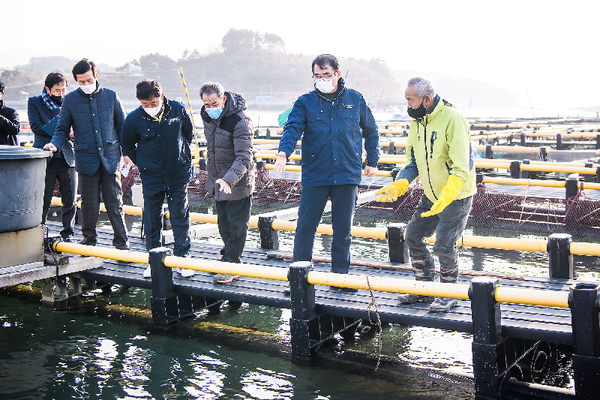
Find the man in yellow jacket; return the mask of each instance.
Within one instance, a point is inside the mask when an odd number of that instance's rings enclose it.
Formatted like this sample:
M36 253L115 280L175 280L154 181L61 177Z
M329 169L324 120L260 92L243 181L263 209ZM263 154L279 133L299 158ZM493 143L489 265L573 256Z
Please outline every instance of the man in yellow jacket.
M433 281L435 274L434 261L427 247L424 238L432 236L436 231L436 241L433 249L439 260L441 274L440 282L455 283L458 277L458 252L456 244L464 229L471 209L472 197L476 192L475 171L468 124L462 115L450 104L436 95L431 82L421 77L417 77L409 80L405 95L408 105L407 113L412 117L406 150L407 161L404 168L393 183L377 191L381 196L377 201L394 201L406 192L411 181L419 175L423 187L424 193L406 230L406 241L408 245L415 279L419 281ZM406 294L399 294L398 299L401 304L407 304L419 302L433 302L430 306L430 312L445 312L456 305L455 299Z

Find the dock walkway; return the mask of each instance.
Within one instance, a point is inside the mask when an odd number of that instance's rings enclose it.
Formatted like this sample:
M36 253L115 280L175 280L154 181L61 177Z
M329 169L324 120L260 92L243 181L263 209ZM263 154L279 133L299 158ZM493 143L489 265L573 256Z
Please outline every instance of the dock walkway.
M427 304L399 305L395 293L372 291L360 290L356 293L348 293L331 289L325 286L315 285L315 295L316 311L320 314L350 318L376 320L376 309L382 322L420 326L472 333L471 304L466 300L458 300L458 306L447 313L429 313ZM291 308L290 296L283 293L286 282L245 277L241 277L228 284L222 285L212 283L213 273L197 272L193 278L183 278L177 273L173 274L175 294L188 295L256 304L281 308ZM571 344L571 314L569 309L511 304L501 304L502 328L506 336L525 339L535 338L558 343ZM101 267L76 273L82 278L108 283L151 289L152 281L148 278L143 278L142 273L149 266L106 259ZM500 279L499 285L532 289L555 290L567 290L575 281L559 280L540 277L515 277L516 279ZM270 251L246 248L241 261L251 269L253 264L289 268L290 261L271 258L267 256ZM412 272L370 268L352 265L350 273L356 274L413 280ZM221 246L216 245L192 243L191 257L217 261L221 258L219 251ZM98 245L111 248L112 230L99 229ZM143 240L131 237L131 250L144 252L145 248ZM330 272L330 265L317 263L312 267L317 271ZM60 228L58 224L49 223L49 229L58 234ZM472 277L460 276L459 283L468 283ZM390 268L398 264L389 263Z
M190 278L183 278L176 272L171 273L165 265L160 252L150 256L153 278L143 278L143 272L149 265L105 259L101 267L75 273L74 277L98 282L150 289L153 320L155 324L167 326L204 308L219 307L220 301L243 302L274 307L291 309L290 328L293 359L304 362L312 357L322 344L337 335L350 336L366 321L412 325L469 333L473 334L473 362L477 399L500 399L509 393L517 398L545 398L558 390L563 398L592 398L600 388L600 353L600 327L597 301L598 285L567 280L538 277L497 277L475 280L465 274L459 278L459 283L471 283L470 300L459 300L458 305L446 313L430 313L427 304L399 305L396 299L397 293L365 290L350 293L319 285L310 285L307 278L311 266L290 266L290 261L269 257L271 251L246 248L242 257L244 266L287 270L285 274L290 280L292 297L283 293L287 282L281 280L240 277L227 285L213 284L213 273L198 271ZM537 290L538 295L559 290L561 296L569 294L569 307L557 307L495 302L495 291L503 287ZM556 371L564 358L559 354L565 354L572 366L576 391L528 384L539 382L540 371ZM383 279L413 281L412 272L403 265L384 263L385 269L352 265L350 273ZM193 242L191 250L192 259L215 261L220 259L220 246ZM101 227L98 231L98 246L112 248L112 230ZM145 252L144 240L131 236L131 252ZM330 266L325 263L314 263L311 271L330 272ZM48 223L50 234L59 235L59 223Z

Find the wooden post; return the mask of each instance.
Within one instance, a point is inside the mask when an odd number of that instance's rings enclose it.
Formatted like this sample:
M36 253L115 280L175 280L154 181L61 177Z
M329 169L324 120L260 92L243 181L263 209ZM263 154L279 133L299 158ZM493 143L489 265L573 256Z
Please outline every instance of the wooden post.
M401 263L410 263L410 258L408 246L404 240L404 233L408 224L398 223L389 224L387 228L388 252L390 262Z
M486 400L499 399L500 385L498 359L498 346L502 340L501 329L501 316L500 307L495 298L495 292L498 282L497 278L479 277L471 280L470 295L472 313L473 333L473 367L475 380L476 400Z
M566 195L566 199L568 199L577 195L578 193L578 178L573 174L572 174L567 177L565 184Z
M319 332L314 333L314 329L310 328L311 323L316 317L316 311L314 285L310 285L307 281L308 272L312 269L312 262L301 261L290 264L288 275L288 280L290 285L291 307L290 329L292 346L292 359L299 361L306 361L311 359L312 355L311 344L311 340L320 338Z
M260 233L260 240L262 249L266 249L279 250L278 233L272 226L273 221L276 219L276 216L258 216L258 226Z
M393 141L390 141L388 145L387 153L390 154L395 154L395 145Z
M490 145L486 145L485 156L486 159L493 159L493 155L492 146Z
M520 165L521 165L520 161L511 161L510 164L510 172L511 178L515 179L519 179L521 176L521 172Z
M550 278L561 279L573 279L574 277L573 258L570 252L570 245L572 241L572 235L566 234L554 233L548 237L548 242L547 247L549 258L549 274Z
M152 276L152 294L151 299L152 319L154 324L161 326L166 326L178 320L178 309L177 298L174 293L172 274L172 269L164 266L164 258L171 253L171 249L162 247L149 250L149 259Z
M597 284L585 283L579 283L571 287L569 302L572 314L572 330L574 347L573 358L573 369L575 385L576 398L587 400L597 399L600 392L600 319L598 307L599 291Z

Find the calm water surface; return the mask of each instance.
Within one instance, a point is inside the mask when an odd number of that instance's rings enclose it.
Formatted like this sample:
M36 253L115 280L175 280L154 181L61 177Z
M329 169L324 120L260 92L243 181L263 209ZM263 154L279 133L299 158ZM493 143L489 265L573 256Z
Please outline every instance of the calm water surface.
M150 293L139 288L123 292L115 286L110 294L93 293L61 310L41 305L39 294L2 290L0 297L0 399L188 399L354 399L375 398L398 399L471 399L472 384L463 384L467 389L452 394L449 388L459 388L451 378L436 378L436 370L461 374L472 373L471 338L468 334L396 325L386 326L381 337L368 332L358 335L354 341L335 345L327 351L334 359L349 349L376 355L380 352L390 360L400 361L400 372L391 373L383 368L378 372L361 364L324 361L310 368L291 364L289 353L289 311L245 304L238 309L224 307L220 314L201 313L167 331L151 326L148 316ZM548 256L540 253L465 248L461 250L460 268L503 273L548 276ZM207 321L266 333L270 344L251 346L235 338L203 333L196 325ZM388 260L385 241L355 238L352 247L352 257L375 260ZM598 281L600 266L594 257L575 257L575 267L581 280ZM328 235L317 235L314 252L329 255L331 239ZM292 251L293 235L280 233L280 249ZM389 219L357 219L362 226L385 226ZM247 247L259 247L258 230L250 229ZM131 234L139 234L140 221L127 218ZM213 236L198 240L207 243L220 243L220 238ZM121 305L138 311L137 317L122 309ZM196 211L211 212L210 207L196 205ZM518 237L544 237L519 232ZM427 371L415 377L413 371ZM465 234L481 234L470 229ZM505 236L515 236L508 231Z

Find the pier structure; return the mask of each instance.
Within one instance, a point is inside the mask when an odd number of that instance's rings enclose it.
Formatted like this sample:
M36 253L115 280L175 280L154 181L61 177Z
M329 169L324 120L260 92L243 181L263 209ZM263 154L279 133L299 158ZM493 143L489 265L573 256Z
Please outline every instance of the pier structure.
M168 248L158 248L146 253L142 239L132 239L132 250L126 251L110 248L110 231L100 230L99 244L95 247L50 240L49 246L56 252L104 259L102 266L75 273L69 277L90 284L110 283L152 290L151 304L153 324L168 327L204 308L217 309L222 301L241 302L292 309L290 324L293 361L308 365L319 352L322 345L338 336L353 336L360 326L384 323L423 326L473 334L473 362L477 399L530 398L571 398L592 399L600 387L600 354L595 343L600 336L598 300L600 290L597 284L578 282L572 279L571 241L569 235L549 238L547 246L552 278L521 277L513 280L506 276L477 276L461 274L457 284L413 281L411 270L399 262L382 263L381 268L352 265L352 275L329 274L329 265L322 262L291 263L272 249L245 249L242 265L219 262L219 246L193 243L191 259L172 256ZM424 304L398 306L396 299L397 292L458 298L458 306L445 314L430 313ZM575 391L544 384L544 376L557 369L565 357L572 363ZM391 258L407 256L402 244L402 224L388 228L388 245ZM213 273L225 273L241 277L226 285L217 285L212 282ZM197 271L193 278L181 278L172 268L187 268ZM273 242L272 232L263 224L265 243ZM357 288L356 294L334 290L335 286ZM152 270L152 279L144 279L141 274L149 264ZM283 290L289 281L290 296Z

